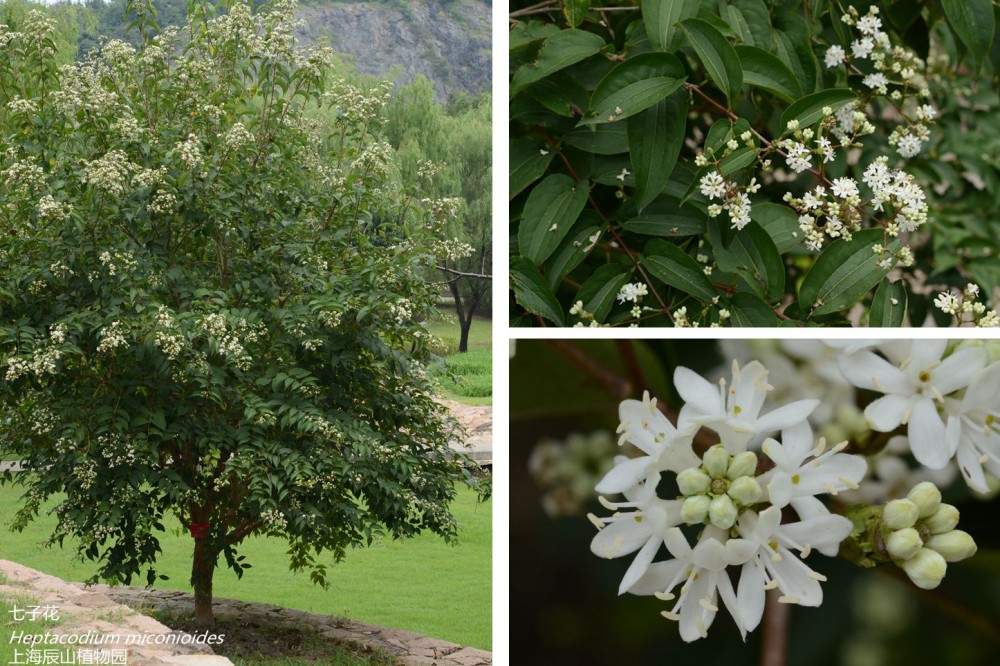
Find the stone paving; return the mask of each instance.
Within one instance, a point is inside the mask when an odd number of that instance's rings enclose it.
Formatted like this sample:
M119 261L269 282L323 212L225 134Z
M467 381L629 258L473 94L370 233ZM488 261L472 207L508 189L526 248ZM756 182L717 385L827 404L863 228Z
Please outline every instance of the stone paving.
M438 398L439 402L447 408L451 416L458 420L466 431L466 438L464 442L451 442L452 448L463 452L481 465L492 465L492 452L493 448L492 433L492 406L471 406L442 398Z
M9 625L11 618L3 618L12 633L86 636L91 632L95 633L88 645L77 648L78 652L104 650L107 654L103 658L116 660L123 657L129 666L162 666L166 664L196 666L233 666L229 660L212 654L211 649L204 645L182 644L185 634L173 631L159 622L114 601L100 591L64 581L14 562L0 560L0 573L5 582L0 585L0 596L13 601L20 607L53 605L57 608L59 618L56 626L45 626L26 620ZM39 651L67 649L55 644L41 644L34 647ZM31 646L19 643L14 647L24 652L25 662L31 658L27 653ZM133 642L146 643L129 645L130 637Z
M116 650L127 649L127 666L233 666L229 659L213 654L208 646L181 643L187 634L173 630L133 609L154 610L175 614L193 615L193 596L189 593L129 587L85 586L81 583L69 583L14 562L0 560L0 574L5 582L0 585L0 597L17 600L20 606L51 604L58 607L60 618L58 626L39 628L26 621L11 627L16 631L84 636L89 632L118 639L102 639L101 649ZM353 642L380 649L395 655L400 664L408 666L486 666L492 664L492 653L426 637L413 632L383 627L269 605L216 598L213 605L216 617L258 618L262 620L291 624L307 623L323 635L336 640ZM146 644L125 646L129 636L143 636Z

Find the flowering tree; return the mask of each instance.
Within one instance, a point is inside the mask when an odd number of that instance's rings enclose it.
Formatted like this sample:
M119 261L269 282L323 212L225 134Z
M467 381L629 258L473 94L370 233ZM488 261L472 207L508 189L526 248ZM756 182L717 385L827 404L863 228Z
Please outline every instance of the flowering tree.
M933 136L941 105L953 94L955 80L980 66L994 39L994 12L991 0L863 3L859 7L823 2L647 0L625 6L566 0L511 11L510 211L517 242L510 247L514 324L705 326L840 325L845 323L892 326L924 323L930 302L960 323L994 327L1000 320L980 299L998 285L992 275L933 250L955 232L938 233L929 204L929 186L948 188L947 171L924 161L949 139ZM948 269L947 283L964 285L974 275L961 300L950 289L936 299L926 277Z
M917 587L918 598L945 601L960 588L952 586L946 594L932 597L922 591L937 590L955 563L973 557L982 538L988 548L983 561L974 560L958 577L967 582L971 573L979 586L982 571L995 581L996 572L989 563L995 539L993 509L985 511L978 533L971 526L960 530L958 504L994 498L1000 476L1000 436L994 425L1000 415L997 382L1000 381L995 342L945 340L733 341L720 343L724 366L696 372L684 366L694 356L689 340L678 345L681 362L662 381L641 362L628 341L619 343L624 373L614 367L614 356L599 356L571 343L554 341L546 352L559 351L595 382L613 390L630 392L649 383L659 384L663 402L646 391L641 400L625 399L618 406L618 455L609 452L609 437L569 436L564 446L544 439L528 459L533 475L544 486L543 507L552 518L585 512L596 498L605 509L587 515L598 530L590 542L592 553L603 558L627 558L617 593L654 597L661 605L661 615L678 623L679 635L686 643L703 640L720 612L730 615L743 640L764 622L765 663L786 663L767 651L782 653L781 643L787 638L787 606L821 607L828 585L841 585L850 567L832 565L829 558L837 556L859 567L858 580L880 578L869 571L876 567ZM530 390L527 382L554 372L530 370L539 362L535 348L517 371L512 367L513 390ZM638 619L623 599L613 604L629 621L604 636L614 646L636 637L623 629ZM801 614L810 626L825 626L831 615ZM517 366L524 345L520 344L512 363ZM566 413L566 405L551 406L554 413ZM599 497L585 491L588 481ZM841 603L832 615L846 612Z
M192 4L185 28L158 30L152 4L139 0L127 6L143 42L139 50L115 40L78 65L55 69L50 22L36 12L19 32L0 29L3 151L0 161L0 422L3 453L16 455L29 472L3 478L28 487L13 526L22 527L36 516L44 500L56 498L53 544L76 538L80 555L99 563L98 577L124 583L143 571L152 584L164 520L175 514L194 539L192 578L199 622L211 622L212 577L220 556L239 574L249 566L236 550L245 538L258 533L288 539L291 566L325 585L324 550L337 559L383 532L402 538L427 530L452 539L457 527L447 508L457 481L475 482L462 457L451 456L447 443L454 433L433 399L424 370L426 332L417 322L438 296L420 276L433 266L443 207L392 180L391 151L377 133L388 89L365 91L328 76L329 51L297 52L292 35L292 4L279 1L256 12L248 2Z

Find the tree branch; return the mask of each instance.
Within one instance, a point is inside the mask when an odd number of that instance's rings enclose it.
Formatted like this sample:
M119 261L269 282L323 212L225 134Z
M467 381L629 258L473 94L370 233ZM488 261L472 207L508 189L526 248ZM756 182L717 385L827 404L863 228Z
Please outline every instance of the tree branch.
M436 268L444 272L452 274L461 277L467 277L477 279L492 280L492 276L490 275L479 273L474 273L458 271L441 265L437 265Z
M763 621L763 634L761 660L761 666L784 666L787 662L788 634L788 627L790 615L790 604L779 603L780 590L773 589L768 591Z

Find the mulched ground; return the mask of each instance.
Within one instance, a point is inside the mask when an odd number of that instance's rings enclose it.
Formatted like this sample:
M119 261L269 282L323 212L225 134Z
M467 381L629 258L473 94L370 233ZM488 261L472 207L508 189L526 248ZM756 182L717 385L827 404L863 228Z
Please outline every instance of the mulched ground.
M338 663L360 663L375 666L395 666L399 663L392 654L362 644L340 641L321 634L310 626L273 622L260 618L221 618L216 620L211 632L225 635L223 643L212 647L216 654L223 655L234 661L241 660L253 661L291 659L303 664ZM154 617L171 628L195 634L201 630L190 617L153 613Z

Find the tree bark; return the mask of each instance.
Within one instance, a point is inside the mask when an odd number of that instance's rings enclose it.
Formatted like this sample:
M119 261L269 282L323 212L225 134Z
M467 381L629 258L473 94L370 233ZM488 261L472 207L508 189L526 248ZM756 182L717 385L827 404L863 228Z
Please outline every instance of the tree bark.
M195 604L195 622L199 627L210 628L214 623L214 618L212 605L213 599L213 580L218 554L210 549L205 538L196 538L192 566L192 583L194 588Z

